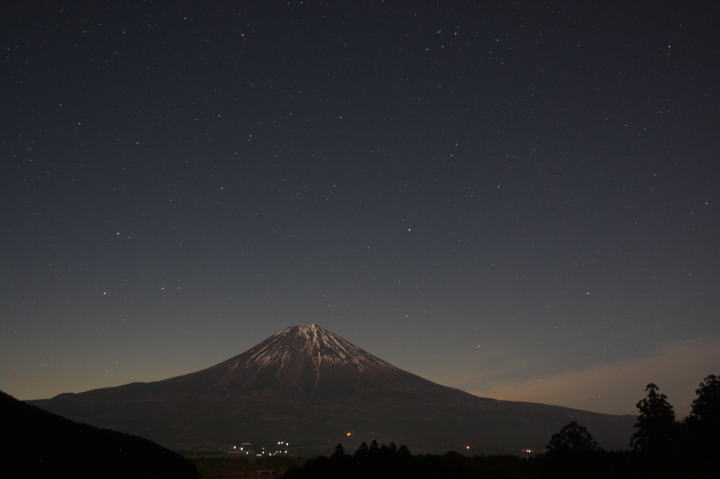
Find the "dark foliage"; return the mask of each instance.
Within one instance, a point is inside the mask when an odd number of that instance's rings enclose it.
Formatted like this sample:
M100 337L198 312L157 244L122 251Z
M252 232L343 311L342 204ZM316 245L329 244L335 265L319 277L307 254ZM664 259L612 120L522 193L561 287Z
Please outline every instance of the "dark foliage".
M661 392L656 384L650 383L645 388L646 396L635 404L639 412L635 426L635 430L630 443L632 449L637 455L635 462L641 465L645 473L657 477L681 477L681 470L678 466L680 463L679 459L682 455L678 449L681 431L680 426L676 421L673 407L668 401L667 396Z
M341 445L337 447L335 453L329 458L323 456L308 461L298 469L288 471L284 477L288 479L297 479L312 478L316 479L333 478L354 479L381 478L426 478L430 479L445 478L474 478L479 477L517 479L536 476L532 472L536 466L534 462L512 456L470 457L452 452L442 455L423 455L413 456L403 444L398 448L395 444L379 445L374 441L370 446L363 443L353 455L345 454Z
M604 477L600 475L594 475L604 473L602 465L607 462L598 444L588 430L583 426L574 421L562 427L560 431L552 436L546 448L548 454L542 459L541 477L549 477L568 478L581 476L590 477Z
M188 460L150 441L134 436L77 423L22 402L0 391L0 430L2 434L2 443L3 471L16 471L16 477L37 477L108 478L177 479L198 477L195 466Z
M684 447L683 452L687 458L695 477L701 478L720 477L720 469L717 465L716 458L716 451L720 436L720 378L714 375L708 375L696 391L696 398L693 402L691 413L683 424L682 443Z
M548 454L571 455L580 455L594 452L600 449L598 444L586 428L573 421L565 426L557 433L553 435L547 447Z
M696 391L696 399L693 401L691 414L688 418L688 423L692 423L702 425L707 429L717 431L720 426L720 379L714 375L709 375L704 380Z
M646 386L646 396L636 404L639 413L635 427L636 430L631 439L631 445L634 450L641 453L657 456L669 453L673 448L673 442L677 435L677 427L674 411L665 394L660 393L657 385L651 383Z

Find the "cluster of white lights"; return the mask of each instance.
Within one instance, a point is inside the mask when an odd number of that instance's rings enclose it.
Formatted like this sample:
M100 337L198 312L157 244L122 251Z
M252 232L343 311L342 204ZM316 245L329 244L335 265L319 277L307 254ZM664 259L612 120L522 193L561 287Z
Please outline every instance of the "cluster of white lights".
M265 455L272 456L283 455L287 455L288 451L286 450L277 450L279 451L274 451L269 453L265 453L264 451L261 453L257 454L257 456L261 456Z
M245 445L245 446L232 445L232 449L230 453L250 455L253 454L258 457L269 456L283 455L287 455L288 453L289 442L283 441L277 441L272 451L267 451L265 447L261 447L259 452L254 452L252 447L248 448L244 447L253 445L250 443L241 443Z
M247 450L242 446L239 447L235 445L233 445L232 448L233 451L238 453L247 455L251 452Z

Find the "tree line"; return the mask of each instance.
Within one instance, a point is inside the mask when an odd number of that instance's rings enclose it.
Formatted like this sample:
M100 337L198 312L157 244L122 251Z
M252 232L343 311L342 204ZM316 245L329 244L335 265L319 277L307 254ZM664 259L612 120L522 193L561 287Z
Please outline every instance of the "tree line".
M545 456L557 478L574 476L580 466L594 465L597 470L618 477L658 477L691 478L720 477L720 468L717 467L714 454L718 447L720 428L720 378L711 375L706 377L696 390L696 397L693 401L690 414L682 421L677 421L673 406L655 383L650 383L645 387L646 396L636 404L638 414L628 451L605 452L600 448L586 428L574 422L567 425L550 439ZM611 477L606 475L597 475L593 477Z
M363 478L477 478L556 479L569 478L654 478L703 479L720 477L720 471L714 454L720 443L720 378L710 375L705 378L696 391L690 414L682 422L676 419L675 412L666 395L653 382L647 385L644 397L636 404L638 415L628 449L619 451L606 451L601 448L585 426L572 421L550 438L544 453L530 458L511 456L466 456L452 451L444 455L412 455L406 446L380 445L374 440L369 446L364 443L352 454L347 454L340 443L330 457L320 457L307 461L302 467L286 472L285 479Z

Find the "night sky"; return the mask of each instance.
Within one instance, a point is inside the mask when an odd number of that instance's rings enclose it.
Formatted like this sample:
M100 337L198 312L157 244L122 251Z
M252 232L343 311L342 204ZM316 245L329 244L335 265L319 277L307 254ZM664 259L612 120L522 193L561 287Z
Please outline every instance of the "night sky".
M24 399L166 377L198 370L240 353L281 328L315 322L397 366L440 383L490 397L545 402L613 413L633 413L646 383L655 381L683 416L700 380L720 368L720 4L716 2L429 2L381 2L2 2L0 9L0 205L0 389Z

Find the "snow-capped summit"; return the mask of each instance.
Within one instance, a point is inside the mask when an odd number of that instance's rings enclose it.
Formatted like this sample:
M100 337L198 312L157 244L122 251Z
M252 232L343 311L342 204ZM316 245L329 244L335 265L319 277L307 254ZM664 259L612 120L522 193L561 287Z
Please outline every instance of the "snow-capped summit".
M371 365L392 367L390 364L368 353L342 338L315 324L300 326L294 326L279 331L241 356L248 356L247 360L256 364L262 368L275 364L283 367L287 365L290 358L297 354L309 356L318 367L322 363L344 364L353 364L360 371Z
M299 326L293 326L279 331L249 350L205 371L222 374L215 384L231 385L242 384L244 388L281 389L290 390L294 393L316 394L325 392L325 379L332 379L328 384L335 391L339 385L348 390L365 382L361 377L368 375L376 376L406 374L388 363L363 350L341 337L315 324Z

